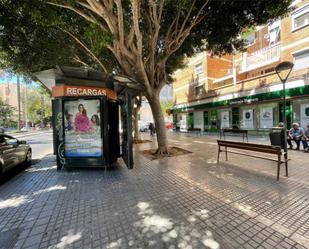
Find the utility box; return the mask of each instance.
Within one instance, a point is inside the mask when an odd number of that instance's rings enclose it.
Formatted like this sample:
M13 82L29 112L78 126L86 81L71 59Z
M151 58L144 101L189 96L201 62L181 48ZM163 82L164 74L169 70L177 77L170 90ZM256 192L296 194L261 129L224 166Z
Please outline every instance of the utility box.
M57 169L77 167L106 167L112 165L119 157L123 158L129 169L133 168L132 135L132 107L131 100L132 96L128 90L115 85L112 78L106 76L96 71L91 71L80 68L62 67L61 70L57 69L52 69L35 74L44 84L44 79L52 93L52 115L53 127L54 149L57 159ZM51 85L51 79L54 79L54 84Z
M284 128L280 127L273 127L270 132L269 134L271 145L275 146L279 146L282 149L284 149L286 145L286 141L284 141Z

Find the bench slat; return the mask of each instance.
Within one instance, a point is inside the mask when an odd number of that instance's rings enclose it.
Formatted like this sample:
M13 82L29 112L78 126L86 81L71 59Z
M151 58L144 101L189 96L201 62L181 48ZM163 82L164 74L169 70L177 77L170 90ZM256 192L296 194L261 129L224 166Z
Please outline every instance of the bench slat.
M277 158L273 158L265 157L257 155L254 155L250 154L250 157L258 158L272 161L276 161L277 163L278 159ZM248 154L243 153L229 150L225 151L226 150L222 150L222 152L226 152L234 154L248 156ZM284 161L280 161L280 163L284 163Z
M255 144L249 143L244 143L229 141L221 140L217 140L219 146L223 146L240 149L254 151L266 153L277 154L281 154L281 148L268 145Z
M223 129L223 131L222 129L223 133L232 133L247 134L248 132L248 130L242 130L238 129L240 130L236 129Z

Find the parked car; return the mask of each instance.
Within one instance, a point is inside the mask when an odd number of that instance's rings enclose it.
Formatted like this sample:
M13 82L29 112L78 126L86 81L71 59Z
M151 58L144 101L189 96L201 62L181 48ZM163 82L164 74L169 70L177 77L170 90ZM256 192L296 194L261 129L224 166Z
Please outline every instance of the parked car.
M5 128L1 127L0 128L0 134L3 133L5 133Z
M171 122L167 122L165 126L166 126L167 129L173 129L173 123Z
M30 145L27 144L26 141L22 141L15 138L11 136L3 134L0 134L0 173L2 173L10 169L11 168L23 163L30 165L32 156L32 151Z

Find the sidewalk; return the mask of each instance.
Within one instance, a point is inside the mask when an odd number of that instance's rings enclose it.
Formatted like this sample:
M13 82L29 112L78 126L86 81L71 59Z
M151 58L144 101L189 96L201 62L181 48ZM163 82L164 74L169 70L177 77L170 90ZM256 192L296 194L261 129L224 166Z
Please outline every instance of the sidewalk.
M193 152L192 154L149 161L137 151L155 147L155 142L135 145L135 169L127 170L123 164L108 170L77 170L57 172L53 155L46 157L38 164L28 169L0 187L0 248L178 248L309 248L309 189L308 154L296 151L290 153L290 175L288 179L281 174L280 181L276 181L276 163L254 158L231 155L228 163L223 162L217 167L215 162L217 150L216 137L188 137L170 134L170 143Z

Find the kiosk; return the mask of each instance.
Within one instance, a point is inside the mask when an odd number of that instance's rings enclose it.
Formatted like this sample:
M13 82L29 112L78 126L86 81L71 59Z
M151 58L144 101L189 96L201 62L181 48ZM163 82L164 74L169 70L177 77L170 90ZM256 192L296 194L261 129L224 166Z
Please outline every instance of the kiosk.
M131 106L132 91L126 87L115 83L113 77L109 77L99 72L83 68L63 67L55 69L51 69L37 73L36 76L52 93L52 119L54 146L54 153L57 158L57 169L76 167L106 167L112 165L119 157L123 158L129 169L133 168L132 145L132 104Z

